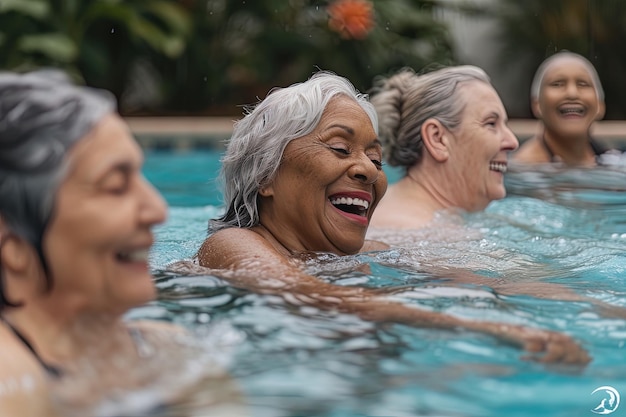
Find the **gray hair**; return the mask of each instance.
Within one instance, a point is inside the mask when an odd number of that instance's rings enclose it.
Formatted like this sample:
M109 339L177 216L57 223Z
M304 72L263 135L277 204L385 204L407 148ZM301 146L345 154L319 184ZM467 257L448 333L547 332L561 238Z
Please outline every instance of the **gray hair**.
M479 81L491 85L488 75L480 68L468 65L446 67L419 75L409 68L402 69L394 75L376 80L372 92L371 102L375 106L379 119L380 126L379 131L380 139L383 144L385 157L390 165L408 168L421 160L423 153L423 144L421 130L423 123L430 118L438 119L447 129L454 130L461 122L461 116L466 104L461 98L458 87L462 82Z
M116 110L113 96L92 89L72 85L64 73L54 70L43 70L24 74L9 72L0 72L0 215L10 232L26 240L36 249L45 272L47 272L47 263L43 251L42 242L45 231L53 215L55 195L67 169L66 154L73 144L85 136L103 116ZM0 268L0 311L4 305L13 305L5 297L2 290L3 283ZM48 289L52 284L51 278L46 275Z
M599 100L604 101L605 94L598 74L592 63L585 57L576 53L565 51L560 51L545 59L538 68L532 81L530 94L531 100L538 99L541 91L543 80L552 63L562 58L570 58L579 60L586 68L591 78Z
M225 211L223 216L209 223L209 232L231 227L251 228L259 223L258 195L259 189L273 180L279 168L284 150L290 141L311 133L317 126L328 103L336 96L344 96L354 99L368 115L376 132L378 125L376 113L366 94L360 94L346 78L325 71L318 71L309 80L283 88L274 88L266 98L252 107L246 109L244 117L235 124L234 131L222 160L220 178L223 188Z

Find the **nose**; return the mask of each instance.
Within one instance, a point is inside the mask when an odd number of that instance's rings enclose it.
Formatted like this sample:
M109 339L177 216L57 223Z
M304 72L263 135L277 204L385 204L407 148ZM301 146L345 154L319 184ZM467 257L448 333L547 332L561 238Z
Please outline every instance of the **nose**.
M142 223L150 226L162 223L167 219L167 204L159 192L142 176L140 180L141 182L140 209L140 220Z
M507 126L506 126L502 143L503 150L508 151L513 151L517 149L519 145L519 142L517 138L511 129Z
M567 85L566 89L566 93L569 98L575 98L577 97L579 92L578 87L575 82L568 82Z
M367 184L371 184L376 182L378 178L381 171L367 155L363 154L358 156L358 159L354 161L349 170L350 177L355 179L363 183Z

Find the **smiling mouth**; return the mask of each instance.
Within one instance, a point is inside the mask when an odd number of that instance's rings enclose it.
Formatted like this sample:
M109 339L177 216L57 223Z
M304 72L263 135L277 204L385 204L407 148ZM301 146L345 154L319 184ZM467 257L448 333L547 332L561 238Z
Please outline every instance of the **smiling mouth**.
M579 107L564 107L559 109L560 114L565 116L570 115L572 115L583 116L585 112L583 108Z
M149 249L139 249L137 250L129 251L125 251L116 253L116 259L122 262L147 262L149 254Z
M491 161L489 165L489 169L493 171L504 173L508 172L507 171L507 164L508 163L502 162Z
M369 202L363 199L358 198L344 197L334 197L329 199L333 206L342 211L347 213L365 217L367 216L367 211L369 207Z

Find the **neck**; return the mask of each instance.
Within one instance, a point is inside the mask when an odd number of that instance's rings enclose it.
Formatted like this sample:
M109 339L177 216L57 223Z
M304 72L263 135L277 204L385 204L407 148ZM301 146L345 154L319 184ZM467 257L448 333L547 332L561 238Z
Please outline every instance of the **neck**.
M293 253L287 247L283 242L276 238L274 234L266 227L262 223L250 229L263 237L274 249L278 253L285 258L288 259L293 257ZM261 218L261 223L263 220Z
M551 131L544 131L542 138L546 150L550 155L553 161L561 161L570 165L595 165L595 154L590 143L590 138L588 134L580 135L572 135L564 136Z
M414 207L420 208L425 212L430 214L431 219L435 212L446 208L453 207L454 203L445 195L441 191L441 187L436 184L429 175L425 171L427 170L410 169L405 177L401 182L405 192L409 194L413 200L420 203Z

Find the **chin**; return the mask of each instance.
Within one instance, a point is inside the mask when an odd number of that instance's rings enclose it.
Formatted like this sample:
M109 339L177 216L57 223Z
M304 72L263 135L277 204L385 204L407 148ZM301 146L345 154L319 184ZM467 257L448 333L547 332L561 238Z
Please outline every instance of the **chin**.
M151 282L141 287L136 285L132 286L135 288L120 288L116 291L117 293L115 307L124 310L122 314L133 308L142 306L156 299L157 293L155 286Z
M363 238L357 246L353 242L352 244L339 247L338 245L338 247L342 252L342 254L349 255L353 255L359 253L359 252L362 248L364 244L364 240Z

